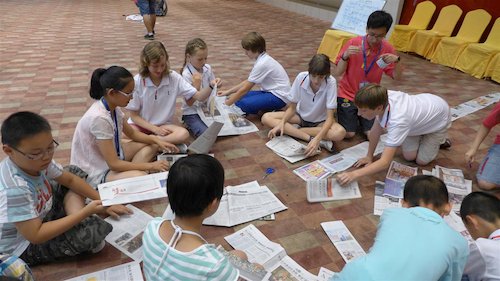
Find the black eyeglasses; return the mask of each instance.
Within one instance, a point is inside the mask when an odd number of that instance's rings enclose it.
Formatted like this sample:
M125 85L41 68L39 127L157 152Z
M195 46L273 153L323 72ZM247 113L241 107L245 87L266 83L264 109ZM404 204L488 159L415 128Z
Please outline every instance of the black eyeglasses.
M30 160L38 160L42 159L45 155L52 154L53 154L56 149L59 145L59 144L57 141L53 140L52 143L53 145L46 150L42 152L34 154L27 153L23 152L18 149L14 147L10 147L14 150L18 152Z

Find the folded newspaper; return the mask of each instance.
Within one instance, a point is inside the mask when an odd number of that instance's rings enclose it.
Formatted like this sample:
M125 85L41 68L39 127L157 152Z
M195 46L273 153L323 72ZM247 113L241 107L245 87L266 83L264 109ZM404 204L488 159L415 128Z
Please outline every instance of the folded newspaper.
M366 255L366 252L362 248L357 241L350 232L342 221L332 221L320 223L325 232L340 254L345 261L347 263L356 258L357 257Z
M357 182L352 182L344 186L340 186L340 185L335 178L330 177L323 179L315 180L311 180L307 181L306 191L307 197L308 202L320 202L336 200L344 200L348 199L361 198L361 194Z
M207 102L201 103L197 107L197 113L205 124L209 126L214 122L219 122L223 124L223 126L217 136L240 135L258 131L258 128L250 121L243 117L243 112L236 105L228 106L224 104L226 97L216 97L217 87L213 88L212 93Z
M67 281L112 281L116 280L125 281L142 281L144 280L139 262L134 261L129 263L123 264L105 269L66 280Z
M230 227L247 222L259 219L268 215L288 209L266 186L261 186L255 181L252 182L236 186L230 186L226 187L225 192L221 199L219 207L216 213L204 220L203 224L208 225L223 226ZM170 220L175 217L173 212L169 205L165 211L163 217Z
M460 206L463 200L466 195L472 192L472 181L464 178L463 172L459 169L455 169L447 168L437 165L436 165L432 172L425 171L425 174L431 174L443 180L448 190L450 203L452 204L452 210L458 213L460 209Z
M113 226L112 232L108 234L105 240L113 246L133 259L139 262L143 260L142 247L142 239L143 233L147 225L153 218L152 216L137 208L132 205L125 206L133 211L133 213L128 215L122 215L118 220L111 217L104 219Z
M307 146L303 144L289 136L283 135L284 136L279 136L272 139L265 144L269 148L279 156L283 158L291 163L295 163L304 159L308 158L305 153ZM316 154L317 154L321 151L318 150Z
M109 206L119 204L123 204L154 199L167 197L166 184L166 180L169 172L162 172L160 173L150 174L148 175L118 180L104 183L98 185L98 190L103 206Z
M298 264L286 254L285 249L279 244L271 241L252 224L224 238L233 248L247 253L249 263L256 263L262 265L267 272L263 279L255 276L252 272L244 271L239 271L243 278L253 281L262 280L290 280L313 281L317 280L317 276L310 273Z
M374 206L374 212L373 210L374 215L381 216L384 210L388 208L398 207L402 207L402 198L393 197L388 195L384 194L385 184L384 182L376 181L375 185Z
M395 161L392 161L387 173L385 181L385 185L384 194L396 198L403 198L404 185L408 179L416 175L418 171L418 168L405 165Z

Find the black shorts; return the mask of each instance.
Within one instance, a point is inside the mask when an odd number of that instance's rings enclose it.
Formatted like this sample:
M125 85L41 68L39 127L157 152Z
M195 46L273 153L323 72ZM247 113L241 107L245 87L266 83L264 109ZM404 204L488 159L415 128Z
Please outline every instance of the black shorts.
M318 122L312 122L306 121L303 119L302 118L299 114L297 114L300 119L300 123L298 125L301 127L316 127L320 124L324 122L325 120Z
M358 115L358 109L353 102L347 99L343 98L337 98L337 102L338 104L337 109L338 123L344 127L347 132L356 132L361 129L363 133L370 130L375 120L368 120Z

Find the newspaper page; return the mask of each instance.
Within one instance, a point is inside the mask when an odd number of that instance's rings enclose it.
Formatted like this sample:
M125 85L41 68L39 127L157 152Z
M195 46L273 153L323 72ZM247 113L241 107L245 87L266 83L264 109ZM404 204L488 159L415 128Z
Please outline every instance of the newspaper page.
M217 248L224 256L226 256L230 263L238 270L240 275L238 280L260 281L263 280L267 272L261 265L256 263L252 263L248 260L237 257L232 254L224 249L220 244Z
M262 265L268 271L273 265L277 264L279 260L286 256L286 253L283 247L279 244L271 241L260 231L252 224L247 226L232 234L223 238L235 249L240 250L246 253L248 257L248 262L255 263Z
M328 281L333 277L334 277L336 273L330 270L323 267L320 267L320 269L318 275L318 281Z
M258 128L251 122L242 116L243 112L234 105L230 106L225 105L226 97L212 97L212 95L207 104L197 107L198 114L204 123L209 127L214 122L218 122L223 123L223 126L218 134L220 136L240 135L258 131Z
M251 221L256 220L283 210L288 208L272 193L267 186L259 186L257 182L252 182L236 186L230 186L226 187L225 193L222 197L218 208L215 214L203 221L203 224L207 225L224 226L229 227ZM173 219L174 215L169 205L163 216L165 219Z
M297 263L291 258L289 256L285 256L273 267L269 269L269 273L265 276L264 280L277 281L283 280L296 281L316 281L317 277L306 270Z
M498 93L493 93L479 97L473 99L453 107L450 109L452 118L452 121L482 109L490 105L500 101L500 92L496 92Z
M395 161L392 161L390 167L386 176L385 183L384 195L392 196L396 198L403 198L404 185L409 178L413 176L417 175L418 168L409 166L399 163Z
M142 261L143 256L142 251L142 239L143 233L147 225L153 218L153 217L132 205L128 204L127 207L133 211L133 214L121 216L118 220L111 217L104 219L113 226L113 231L104 239L110 244L136 261Z
M114 281L118 280L123 281L144 281L139 263L135 261L132 262L116 266L95 272L87 274L66 280L67 281Z
M337 173L346 170L354 165L354 163L361 157L353 157L343 152L328 157L321 160L320 159L320 163L324 166L332 173Z
M401 207L402 207L402 200L401 198L397 198L385 195L384 194L385 183L384 182L376 181L375 185L374 206L374 215L381 216L384 210L388 208Z
M463 236L467 241L469 245L472 243L476 243L472 237L465 226L460 216L458 215L454 212L450 212L450 214L444 217L444 221L453 229Z
M210 150L215 142L217 138L218 134L223 126L223 123L217 122L216 121L209 125L205 131L188 146L187 150L192 153L197 154L207 154Z
M454 169L442 167L443 166L436 165L434 169L433 175L443 180L448 190L450 203L452 204L452 210L455 212L459 212L461 204L463 200L466 195L472 192L472 181L464 178L463 171L459 169Z
M166 180L169 172L162 172L160 173L150 174L148 175L118 180L104 183L98 185L98 189L103 206L109 206L119 204L123 204L154 199L167 197L166 184Z
M306 191L307 193L307 200L310 202L320 202L336 200L344 200L348 199L361 198L361 194L357 182L352 182L345 186L340 186L340 185L335 178L329 177L329 178L317 180L311 180L307 181Z
M317 160L315 161L307 164L294 170L293 171L293 172L305 181L317 179L322 179L326 177L330 174L330 170L323 165L320 161Z
M159 161L163 160L168 162L170 167L179 159L187 156L189 154L171 154L163 153L157 156L157 160Z
M320 223L325 232L345 261L347 263L357 257L362 256L367 254L365 252L350 232L342 221L332 221Z

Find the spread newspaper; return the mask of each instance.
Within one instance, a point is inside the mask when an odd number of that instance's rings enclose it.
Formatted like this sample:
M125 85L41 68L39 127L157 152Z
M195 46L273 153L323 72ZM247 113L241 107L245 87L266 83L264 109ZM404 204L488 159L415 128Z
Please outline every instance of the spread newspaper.
M291 163L295 163L302 160L307 158L306 154L305 156L306 145L305 145L289 136L285 135L281 136L278 136L272 139L265 144L269 148L279 156L283 158Z
M215 214L205 219L202 224L208 225L223 226L230 227L264 217L286 209L288 208L265 186L259 186L256 180L248 183L236 186L226 186L225 192L220 201L220 205ZM170 220L175 217L173 212L169 205L165 211L163 217Z
M493 93L479 97L458 105L450 109L451 113L451 120L453 121L457 119L482 109L490 105L499 101L500 99L500 92L496 92L498 93Z
M139 263L135 261L132 262L116 266L95 272L87 274L66 280L67 281L112 281L116 280L125 281L144 281L143 277Z
M143 233L147 225L153 218L153 217L132 205L127 205L127 207L133 211L133 214L121 216L118 220L111 217L104 219L113 226L112 232L108 234L105 240L113 246L133 259L138 262L142 261L143 256L142 251L142 239Z
M123 179L104 183L98 185L98 190L103 206L109 206L119 204L123 204L154 199L167 197L166 184L166 180L169 172L162 172L136 177Z
M472 192L472 181L464 178L463 171L459 169L451 169L436 165L433 171L433 175L443 180L448 190L450 203L452 204L452 210L455 212L459 212L461 203L466 195Z
M307 200L310 202L320 202L336 200L344 200L348 199L361 198L361 194L357 182L352 182L344 186L340 186L340 185L335 178L330 177L325 179L315 180L311 180L307 181L306 191L307 195Z
M350 232L342 221L332 221L320 223L324 230L329 238L337 249L340 254L345 261L347 263L357 257L366 255L365 251L362 248Z
M403 198L404 185L408 179L416 175L418 171L418 168L409 166L399 163L395 161L392 161L386 176L385 183L384 195L386 195L397 198Z
M204 123L208 126L215 122L219 122L223 124L218 136L240 135L258 131L258 128L250 121L243 117L243 112L236 105L228 106L224 104L226 97L219 97L216 95L217 91L216 85L207 101L208 102L198 104L197 112Z
M330 270L323 267L321 267L318 274L318 281L328 281L333 277L334 277L336 273Z
M256 278L252 276L251 272L240 271L242 277L248 280L294 280L313 281L317 280L317 276L310 273L298 264L286 254L285 249L279 244L271 241L251 223L250 225L224 238L233 248L247 253L249 263L256 263L262 265L266 272L264 278Z

